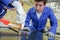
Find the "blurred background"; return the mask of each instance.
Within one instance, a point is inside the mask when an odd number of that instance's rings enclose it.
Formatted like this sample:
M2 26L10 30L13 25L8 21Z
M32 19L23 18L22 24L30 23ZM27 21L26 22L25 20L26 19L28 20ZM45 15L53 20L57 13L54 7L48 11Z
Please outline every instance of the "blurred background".
M46 5L46 6L51 7L54 11L54 13L56 17L58 20L58 28L57 29L60 33L60 0L48 0L47 4ZM34 7L34 0L22 0L23 4L23 7L26 13L27 13L28 9L30 9L33 5ZM3 17L6 19L12 21L10 22L15 22L16 20L16 12L14 11L10 11L8 10L6 15ZM2 36L4 37L0 37L0 40L16 40L20 40L20 37L15 36L11 37L13 36L6 37ZM1 29L0 31L3 32L10 32L11 34L11 32L15 33L11 30L9 30ZM50 22L48 18L48 21L46 25L47 28L48 26L48 29L50 25L49 21ZM47 40L47 37L46 36L42 37L45 39L43 40ZM56 38L56 40L59 40L59 38ZM3 39L3 38L4 38L5 39Z

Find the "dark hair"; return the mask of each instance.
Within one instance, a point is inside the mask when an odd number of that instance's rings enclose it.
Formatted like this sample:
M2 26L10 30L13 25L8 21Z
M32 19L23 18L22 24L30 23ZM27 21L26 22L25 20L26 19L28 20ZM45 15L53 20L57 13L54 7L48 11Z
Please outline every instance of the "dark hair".
M36 2L42 2L43 1L45 5L47 2L47 0L33 0Z

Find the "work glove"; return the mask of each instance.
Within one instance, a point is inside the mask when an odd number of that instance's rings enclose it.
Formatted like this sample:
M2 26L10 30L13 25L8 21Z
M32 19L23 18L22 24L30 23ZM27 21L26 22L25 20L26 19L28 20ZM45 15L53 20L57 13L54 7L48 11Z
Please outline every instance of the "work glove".
M51 32L46 32L46 35L49 37L54 38L56 36Z
M28 31L30 31L29 27L25 27L21 30L24 31L30 32Z
M25 27L22 29L21 30L19 34L21 33L21 35L25 35L25 36L29 35L30 30L29 27Z

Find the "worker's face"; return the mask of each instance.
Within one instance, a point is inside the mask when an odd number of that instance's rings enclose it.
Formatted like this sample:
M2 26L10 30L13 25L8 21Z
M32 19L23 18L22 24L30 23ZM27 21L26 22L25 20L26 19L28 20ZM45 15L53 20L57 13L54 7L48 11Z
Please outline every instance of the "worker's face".
M35 2L36 11L38 12L42 12L45 6L44 2L42 1L40 2Z

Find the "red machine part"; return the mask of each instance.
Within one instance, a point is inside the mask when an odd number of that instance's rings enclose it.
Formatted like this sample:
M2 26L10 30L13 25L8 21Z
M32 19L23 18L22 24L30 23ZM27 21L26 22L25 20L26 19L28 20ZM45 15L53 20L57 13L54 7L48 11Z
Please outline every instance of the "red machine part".
M1 22L6 25L7 25L11 22L10 21L3 18L1 18L0 21Z

